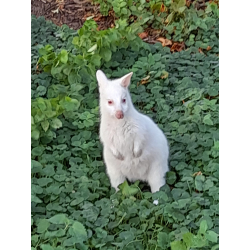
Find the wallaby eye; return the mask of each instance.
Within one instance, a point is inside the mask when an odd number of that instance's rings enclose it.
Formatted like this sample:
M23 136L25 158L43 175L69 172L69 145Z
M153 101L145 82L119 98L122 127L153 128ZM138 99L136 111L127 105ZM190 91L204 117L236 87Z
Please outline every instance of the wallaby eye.
M122 103L126 103L126 99L122 99Z
M109 100L108 103L110 105L114 104L113 103L113 101Z

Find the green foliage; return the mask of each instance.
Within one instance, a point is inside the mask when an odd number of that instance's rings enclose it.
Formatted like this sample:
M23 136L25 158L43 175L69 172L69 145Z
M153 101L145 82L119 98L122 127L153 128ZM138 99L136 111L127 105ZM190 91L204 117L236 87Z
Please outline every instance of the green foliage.
M218 234L211 230L207 231L208 226L206 220L202 220L200 224L200 227L197 235L191 234L193 233L188 232L182 235L182 241L177 241L171 242L171 250L186 250L198 248L199 249L203 249L208 246L209 246L209 242L217 243L218 235ZM215 245L212 249L217 249L216 247L219 245Z
M185 42L186 47L194 46L205 50L205 53L218 53L219 20L218 22L219 12L218 5L214 2L206 3L207 6L205 10L200 9L198 12L195 6L195 1L187 8L185 0L172 0L174 1L166 0L165 1L159 0L150 1L140 0L133 1L117 0L97 0L93 2L96 2L100 4L100 10L102 14L107 16L110 10L113 10L116 18L125 21L132 27L136 25L142 26L144 29L148 27L164 30L166 38L174 41ZM210 48L207 52L207 48Z
M171 54L170 49L159 44L151 45L142 43L136 36L139 26L132 31L127 22L121 19L117 22L115 28L97 32L95 23L91 20L87 21L77 34L65 27L59 28L41 18L32 18L32 118L31 184L32 198L31 202L32 220L31 230L32 234L31 243L33 248L38 250L91 249L186 249L196 248L205 249L218 249L219 180L218 157L219 148L218 121L218 56L211 53L205 55L198 52L198 47L190 45L188 50ZM102 68L109 78L119 77L131 71L134 72L130 88L133 102L138 110L150 116L159 126L167 136L170 146L170 161L171 171L166 175L167 184L157 193L151 194L148 186L138 181L132 184L124 182L117 193L110 187L102 156L102 149L99 139L99 111L97 83L95 77L96 68ZM152 203L156 198L159 202L158 207ZM145 0L139 4L148 4ZM145 77L147 82L142 84Z

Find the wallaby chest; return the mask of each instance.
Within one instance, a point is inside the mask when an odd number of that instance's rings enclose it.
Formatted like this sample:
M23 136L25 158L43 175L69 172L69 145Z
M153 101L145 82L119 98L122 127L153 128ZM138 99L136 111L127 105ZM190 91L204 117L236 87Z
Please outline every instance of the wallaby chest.
M116 125L118 124L107 123L104 127L103 135L105 139L104 140L104 144L106 143L111 145L111 144L115 147L120 150L124 150L129 149L133 147L133 143L135 139L138 134L138 129L134 124L127 121L124 121L126 122Z

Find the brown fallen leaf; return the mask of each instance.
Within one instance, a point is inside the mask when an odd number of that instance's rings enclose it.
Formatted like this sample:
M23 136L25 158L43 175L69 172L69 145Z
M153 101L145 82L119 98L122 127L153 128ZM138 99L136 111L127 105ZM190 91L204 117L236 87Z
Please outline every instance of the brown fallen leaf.
M187 0L186 3L186 4L188 8L191 4L191 0Z
M200 170L199 172L195 172L192 176L195 176L202 175L202 172Z
M200 48L198 49L199 53L204 54L202 50L202 48Z
M99 14L92 19L97 22L101 20L100 19L103 17L101 16L103 15Z
M219 3L219 1L217 0L210 0L209 2L210 4L214 2L214 3L218 5Z
M168 39L161 37L157 39L156 40L160 42L161 42L163 47L167 46L171 46L172 45L172 41Z
M138 36L142 39L144 39L148 37L148 33L146 32L141 32L143 33L139 33Z
M141 80L140 84L146 84L149 80L150 76L149 75L147 76Z
M164 12L165 10L165 6L166 5L162 4L160 10L160 12Z
M182 43L175 42L172 46L170 50L173 52L174 51L180 52L181 51L185 48L185 43L184 42L180 42Z
M211 50L212 48L213 47L209 46L207 47L207 51Z
M113 9L109 11L108 14L110 16L115 16L114 10Z

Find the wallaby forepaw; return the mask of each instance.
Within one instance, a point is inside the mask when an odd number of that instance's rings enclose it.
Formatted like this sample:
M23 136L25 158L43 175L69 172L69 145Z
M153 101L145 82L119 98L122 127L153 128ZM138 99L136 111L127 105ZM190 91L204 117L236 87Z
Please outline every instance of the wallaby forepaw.
M119 152L116 154L114 154L115 158L122 161L124 160L124 156L120 153Z
M133 151L133 156L136 158L140 157L142 154L142 149L141 149L137 151Z
M117 160L118 159L122 161L124 160L124 156L123 155L119 153L117 156Z

